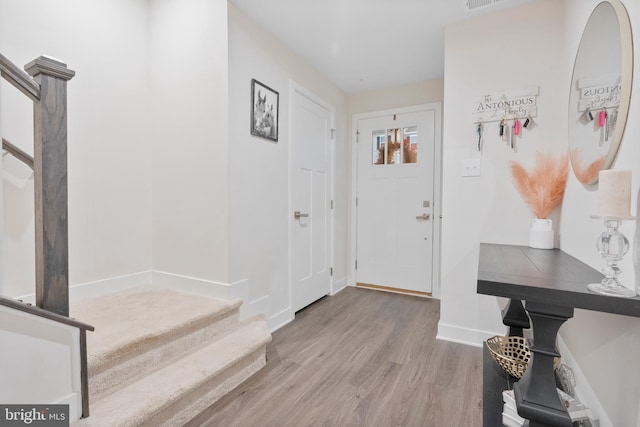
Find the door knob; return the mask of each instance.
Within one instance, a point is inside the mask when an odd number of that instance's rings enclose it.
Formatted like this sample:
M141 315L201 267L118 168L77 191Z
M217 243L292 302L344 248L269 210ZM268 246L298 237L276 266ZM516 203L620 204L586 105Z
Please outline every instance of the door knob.
M425 214L418 216L416 216L416 219L419 220L429 220L430 218L430 214L425 213Z
M294 214L294 219L298 220L299 219L304 217L308 217L310 215L306 213L302 213L299 211L295 211Z

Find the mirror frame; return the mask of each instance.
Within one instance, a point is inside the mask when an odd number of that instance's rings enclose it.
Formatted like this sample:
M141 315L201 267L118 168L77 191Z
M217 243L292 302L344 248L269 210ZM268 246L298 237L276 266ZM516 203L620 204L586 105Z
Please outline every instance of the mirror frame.
M569 95L569 103L571 101L575 83L575 69L579 53L583 43L585 31L595 12L602 4L609 4L612 8L617 18L620 35L621 63L621 84L620 103L618 107L618 116L610 147L603 164L601 170L611 169L617 157L622 141L627 122L632 90L634 60L634 56L632 32L630 18L626 9L620 0L605 0L600 2L595 6L588 19L583 31L574 61L571 80L571 85ZM595 186L598 182L598 177L595 177L593 181L586 183L579 180L585 187L590 187ZM571 142L568 128L568 141L569 151L571 151ZM572 126L569 120L567 126ZM572 168L573 171L573 160L571 160Z

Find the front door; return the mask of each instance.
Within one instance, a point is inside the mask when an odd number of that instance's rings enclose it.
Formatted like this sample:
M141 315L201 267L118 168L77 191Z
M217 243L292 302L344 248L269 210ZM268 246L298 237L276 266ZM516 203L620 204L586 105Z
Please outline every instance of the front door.
M357 259L356 274L358 285L389 288L427 295L431 295L434 244L433 235L434 155L439 115L435 108L419 111L385 115L358 120L357 203Z
M313 96L299 89L294 89L292 104L292 170L293 188L291 220L293 221L292 268L292 309L297 311L329 293L331 286L331 243L330 239L331 227L331 182L332 158L331 147L333 112Z

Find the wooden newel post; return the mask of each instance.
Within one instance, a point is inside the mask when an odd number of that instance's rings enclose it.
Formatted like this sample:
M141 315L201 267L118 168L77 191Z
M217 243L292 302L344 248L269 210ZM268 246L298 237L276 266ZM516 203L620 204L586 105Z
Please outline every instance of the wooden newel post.
M69 316L68 239L67 146L67 81L74 77L75 72L68 69L65 63L42 55L25 66L25 70L40 84L40 100L34 102L34 170L35 194L36 303L38 307L66 316Z

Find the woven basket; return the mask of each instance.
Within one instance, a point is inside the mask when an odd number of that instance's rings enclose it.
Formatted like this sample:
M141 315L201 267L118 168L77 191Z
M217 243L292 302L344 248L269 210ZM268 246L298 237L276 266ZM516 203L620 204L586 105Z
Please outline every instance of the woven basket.
M491 355L501 368L510 375L519 379L523 376L528 366L531 354L524 338L515 336L495 336L488 339L486 342Z

